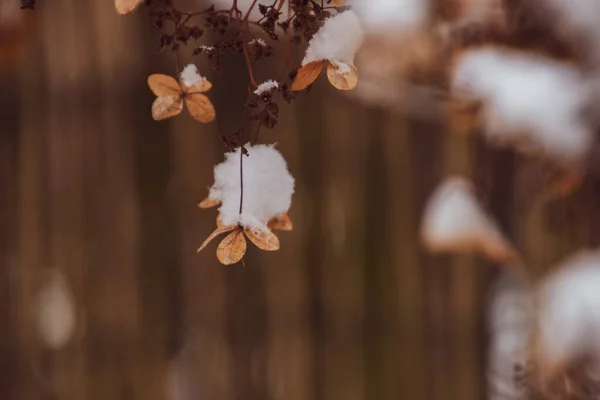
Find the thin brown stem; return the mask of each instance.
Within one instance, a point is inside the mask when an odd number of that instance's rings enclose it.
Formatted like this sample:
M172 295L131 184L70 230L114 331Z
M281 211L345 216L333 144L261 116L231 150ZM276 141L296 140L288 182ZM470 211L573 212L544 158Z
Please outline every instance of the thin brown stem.
M239 34L242 41L242 47L247 67L252 87L257 87L257 84L254 75L250 58L246 45L246 41L244 35L243 35L241 27L240 26Z
M244 153L243 150L243 146L240 146L240 197L239 214L241 215L243 211L243 197L244 193L243 176L243 157Z

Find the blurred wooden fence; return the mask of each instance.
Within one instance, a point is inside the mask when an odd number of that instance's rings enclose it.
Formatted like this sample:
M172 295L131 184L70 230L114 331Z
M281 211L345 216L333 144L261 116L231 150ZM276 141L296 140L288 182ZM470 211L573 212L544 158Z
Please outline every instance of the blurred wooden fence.
M185 115L168 122L155 123L150 116L151 96L144 79L151 72L171 72L169 55L154 52L154 33L145 28L145 16L118 17L109 1L54 0L40 5L38 27L18 64L1 75L0 142L0 199L2 268L0 278L0 399L39 399L306 400L485 399L485 296L495 268L465 257L431 257L422 251L417 236L420 214L427 197L444 175L461 173L487 184L488 204L535 265L541 268L586 240L586 233L549 230L540 206L521 219L514 218L514 203L528 192L515 177L516 162L508 152L491 153L473 140L447 134L437 122L406 119L355 103L321 84L286 110L278 129L261 137L263 141L277 142L298 182L291 212L296 231L281 235L282 251L270 255L250 249L244 266L221 267L214 257L214 245L198 256L195 249L214 228L214 211L200 211L196 205L212 182L212 166L221 160L222 150L216 131L234 127L238 116L224 113L217 124L200 125ZM45 350L32 321L33 299L45 274L54 267L63 271L76 299L78 322L75 336L62 350ZM218 110L238 110L243 102L246 75L228 66L210 94ZM180 398L170 397L176 385Z

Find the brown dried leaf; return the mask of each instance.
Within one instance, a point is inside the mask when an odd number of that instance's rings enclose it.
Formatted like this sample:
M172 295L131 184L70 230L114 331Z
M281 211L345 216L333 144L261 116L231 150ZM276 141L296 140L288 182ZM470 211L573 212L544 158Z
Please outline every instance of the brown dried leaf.
M187 94L185 97L186 104L189 112L192 117L200 122L205 123L211 122L215 119L216 113L213 105L209 99L205 95L198 93L194 93L192 94Z
M291 91L298 91L306 89L310 85L316 80L325 65L325 61L316 61L303 66L297 71L297 74L291 86Z
M327 76L330 82L333 86L339 90L352 90L357 86L358 82L358 72L355 66L348 65L344 64L344 68L348 67L350 71L340 72L340 67L333 64L329 62L327 70Z
M245 229L245 233L252 243L262 250L269 251L274 251L279 250L280 246L279 240L277 236L270 231L253 231L249 229Z
M202 251L213 239L222 234L233 230L237 227L231 226L229 227L219 227L209 235L209 236L203 243L197 251L198 252Z
M293 226L292 222L287 213L284 213L271 219L268 223L268 228L274 230L289 231L293 231Z
M161 96L157 97L152 106L152 115L154 119L158 121L166 119L176 115L180 114L183 108L183 101L179 95L171 95L169 96Z
M242 231L238 229L231 233L221 241L217 249L217 257L220 262L225 265L231 265L240 261L245 254L247 248L247 244Z
M336 6L341 6L345 5L345 0L332 0L332 3Z
M191 94L204 93L208 91L212 88L212 83L206 79L202 79L198 84L190 86L187 86L182 82L181 86L186 94Z
M115 7L118 13L122 15L125 15L130 13L134 11L142 4L143 0L115 0Z
M172 77L167 75L161 74L153 74L148 77L147 81L150 88L153 93L157 96L163 96L178 95L181 93L181 89L179 85L176 80Z
M218 200L214 200L207 197L197 205L202 209L206 209L216 207L220 205L222 203Z

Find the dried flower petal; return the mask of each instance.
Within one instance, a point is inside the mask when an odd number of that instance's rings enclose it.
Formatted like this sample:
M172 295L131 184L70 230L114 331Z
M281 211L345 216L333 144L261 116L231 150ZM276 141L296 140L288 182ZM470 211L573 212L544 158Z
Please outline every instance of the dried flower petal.
M219 227L209 235L209 236L203 243L197 251L198 252L202 251L213 239L222 234L234 230L235 228L234 226L230 226L228 227Z
M225 265L231 265L240 261L245 254L247 248L247 244L242 231L237 229L222 240L217 249L217 257L220 262Z
M152 106L152 115L154 119L158 121L166 119L181 113L183 106L183 101L179 95L172 95L168 96L161 96L157 97Z
M172 77L167 75L161 74L153 74L148 77L147 82L152 92L157 96L162 96L177 95L181 93L181 89L177 81Z
M358 75L356 67L342 63L329 63L327 70L327 76L330 82L333 86L339 90L350 90L354 89L357 85L358 81Z
M185 95L185 101L189 112L192 117L200 122L205 123L211 122L215 119L216 113L213 105L209 99L205 95L198 93L193 93Z
M198 206L203 209L206 209L215 207L220 205L221 203L221 201L212 199L208 197L201 202L200 202Z
M274 230L289 231L293 231L293 224L287 213L283 213L271 219L268 223L268 228Z
M325 61L315 61L301 67L298 71L293 83L292 82L291 90L296 91L304 90L316 80L325 65Z
M206 79L202 79L202 80L194 85L190 86L186 86L186 85L182 83L182 87L184 92L188 94L204 93L208 91L212 88L212 83Z
M223 228L226 226L223 223L221 213L218 213L217 217L216 218L216 224L217 228Z
M117 12L122 15L126 15L134 11L142 4L143 0L115 0L115 7Z
M252 243L256 245L260 249L266 251L274 251L279 250L280 246L279 240L277 236L270 231L254 231L250 229L246 229L244 231Z

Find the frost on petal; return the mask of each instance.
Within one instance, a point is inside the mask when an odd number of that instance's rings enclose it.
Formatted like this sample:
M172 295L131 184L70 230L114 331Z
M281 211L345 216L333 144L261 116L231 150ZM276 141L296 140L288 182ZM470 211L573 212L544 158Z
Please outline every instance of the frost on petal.
M357 86L358 82L358 73L356 67L352 66L339 62L333 62L329 64L327 70L327 75L330 82L336 89L341 90L352 90Z
M183 101L180 95L171 95L169 96L160 96L156 98L152 105L152 115L154 119L158 121L170 118L171 117L180 114L183 108Z
M37 295L35 312L38 330L41 337L49 348L58 349L64 346L71 338L75 329L76 321L74 300L69 288L65 280L59 271L54 270Z
M246 228L257 230L268 231L267 224L271 219L288 211L294 190L294 179L288 171L286 162L280 153L271 145L256 145L254 146L245 146L249 156L243 155L243 198L242 211L240 215L240 201L241 197L240 180L240 148L226 154L225 161L215 167L214 172L215 181L210 190L209 198L221 202L220 212L224 226L235 226L239 224Z
M191 92L195 91L202 92L209 91L212 85L205 77L201 76L195 64L188 64L183 70L180 75L181 83L184 88L186 92Z
M280 242L277 236L269 230L263 231L254 231L250 229L246 229L245 233L250 241L260 249L266 251L274 251L279 250L280 246Z
M592 140L591 130L582 119L582 112L589 100L590 88L574 66L558 62L548 58L530 53L511 51L490 47L486 47L465 52L458 59L452 78L452 94L463 100L476 100L482 102L481 122L486 136L491 142L501 145L513 145L524 151L536 151L544 153L557 161L570 164L579 162L586 155Z
M491 301L488 311L488 318L490 330L488 377L490 399L508 399L523 400L528 399L526 389L515 380L515 369L517 365L523 367L529 363L528 349L534 316L534 305L531 285L524 278L507 274L500 277L495 284L491 294Z
M569 258L558 267L557 271L547 277L540 287L538 293L538 319L536 329L536 354L539 368L543 368L542 374L549 378L560 372L572 361L576 361L581 357L589 357L590 361L600 362L600 312L600 251L584 251Z
M388 35L393 35L416 29L423 24L427 20L429 11L429 0L354 0L350 3L355 10L366 32L369 33Z
M259 96L263 94L279 88L279 83L276 81L272 80L268 80L260 84L254 92L254 94L259 95Z
M484 211L474 195L472 185L467 181L461 178L448 178L433 194L426 207L421 229L422 240L428 249L433 252L479 253L501 264L515 262L517 258L511 246L504 238L496 224Z
M333 61L338 61L350 65L354 65L354 59L356 53L362 44L364 37L361 25L355 13L349 10L336 15L325 20L325 23L309 42L305 57L302 62L302 66L318 61L326 60Z

